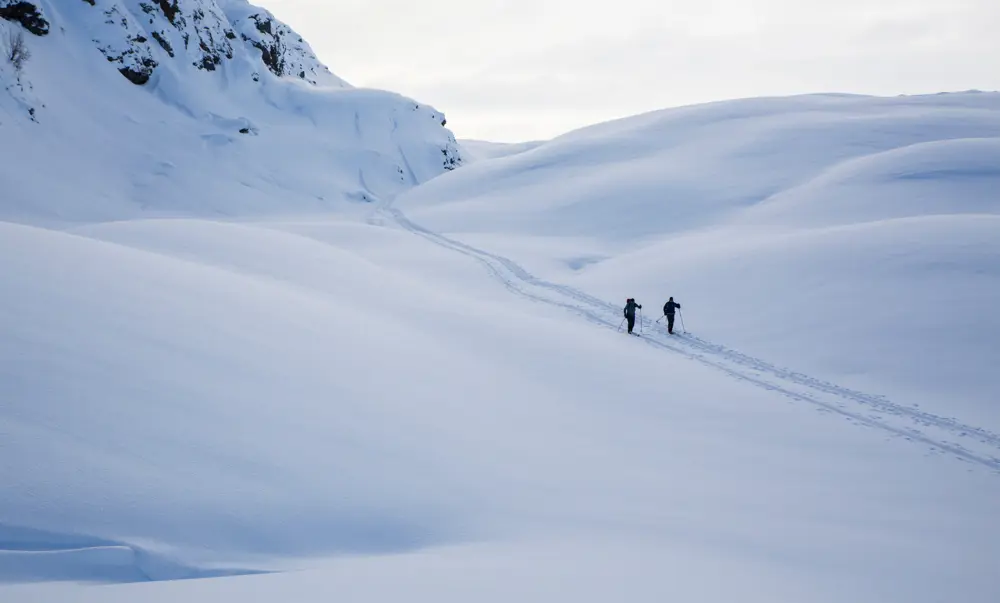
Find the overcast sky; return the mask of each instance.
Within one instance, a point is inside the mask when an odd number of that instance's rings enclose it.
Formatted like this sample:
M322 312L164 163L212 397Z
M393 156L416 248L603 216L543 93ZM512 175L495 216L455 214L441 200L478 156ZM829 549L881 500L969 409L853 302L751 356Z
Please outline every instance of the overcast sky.
M355 86L393 90L434 106L447 114L448 125L458 137L510 142L547 138L584 125L665 107L739 97L833 91L888 95L976 89L1000 90L1000 0L619 0L612 2L580 0L250 0L264 6L301 33L332 71Z

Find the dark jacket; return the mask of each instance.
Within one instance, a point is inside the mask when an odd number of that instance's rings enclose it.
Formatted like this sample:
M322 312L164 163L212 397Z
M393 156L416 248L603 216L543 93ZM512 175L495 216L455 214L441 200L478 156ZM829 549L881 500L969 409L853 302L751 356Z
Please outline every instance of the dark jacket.
M624 314L626 318L634 318L635 314L635 309L637 308L641 309L642 308L641 304L636 303L634 299L629 299L626 303L624 310Z
M681 305L671 300L664 305L663 309L664 315L671 315L675 313L675 309L680 309Z

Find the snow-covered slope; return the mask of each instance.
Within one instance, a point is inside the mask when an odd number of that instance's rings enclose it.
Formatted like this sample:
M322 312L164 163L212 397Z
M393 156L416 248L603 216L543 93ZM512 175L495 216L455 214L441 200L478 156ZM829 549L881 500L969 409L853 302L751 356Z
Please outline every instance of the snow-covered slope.
M32 56L19 75L6 65L0 73L0 120L6 152L17 154L22 160L0 162L0 178L5 184L0 217L38 223L115 219L151 214L238 215L345 208L345 201L375 201L436 176L462 163L456 142L438 110L389 92L355 89L333 76L312 54L306 42L266 12L239 0L186 0L179 2L88 1L37 3L50 28L45 36L24 35ZM1 34L21 28L17 22L0 20Z
M405 195L398 203L417 222L518 260L539 274L621 303L628 295L639 298L654 318L669 295L682 300L693 330L802 370L816 372L945 414L961 414L1000 430L1000 376L991 368L1000 362L1000 322L993 307L1000 281L1000 93L963 93L915 97L881 98L834 95L736 101L663 111L583 129L518 155L477 164Z
M650 600L994 602L998 591L1000 437L985 397L996 381L983 368L997 354L987 347L996 331L982 304L996 297L995 221L988 198L993 142L996 129L996 96L967 95L929 99L766 99L688 109L603 125L531 148L478 146L479 162L447 174L462 158L440 112L394 94L351 88L325 72L286 27L239 1L113 2L65 0L38 3L49 30L26 38L33 55L21 74L4 67L0 111L0 590L1 601L369 601ZM908 333L906 297L930 282L957 316L928 343ZM677 295L697 336L667 337L649 316L664 294ZM853 343L832 325L847 301L877 300ZM642 339L615 333L626 294L647 302ZM877 209L836 190L891 199Z
M0 582L143 582L297 569L286 575L107 588L0 586L2 600L329 600L332 596L450 601L564 595L591 601L615 591L686 599L932 601L957 591L968 601L986 601L995 583L997 464L977 433L963 443L951 426L922 417L921 435L866 416L855 400L780 378L760 366L738 378L706 362L594 326L559 307L516 295L468 257L399 228L316 219L240 225L201 220L120 221L61 232L14 224L0 225L0 279L8 293L0 301L0 377L4 460L0 465Z

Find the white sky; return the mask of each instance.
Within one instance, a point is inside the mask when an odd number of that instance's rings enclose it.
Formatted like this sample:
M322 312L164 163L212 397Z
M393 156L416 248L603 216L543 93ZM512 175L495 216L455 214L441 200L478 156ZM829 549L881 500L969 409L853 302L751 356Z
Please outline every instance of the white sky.
M265 7L302 34L332 71L356 86L390 89L431 105L447 114L449 128L460 138L513 141L547 138L585 125L665 107L738 97L821 92L849 92L885 95L1000 88L1000 0L619 0L613 3L590 0L250 0Z

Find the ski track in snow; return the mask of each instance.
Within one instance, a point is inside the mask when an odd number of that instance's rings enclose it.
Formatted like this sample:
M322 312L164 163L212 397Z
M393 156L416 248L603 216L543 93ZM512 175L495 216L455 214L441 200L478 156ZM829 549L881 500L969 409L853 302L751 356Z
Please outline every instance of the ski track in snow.
M957 459L974 463L1000 474L1000 435L985 429L964 424L956 419L943 417L892 402L884 397L860 392L769 363L763 360L689 334L669 336L653 330L653 321L640 317L641 325L650 329L641 339L649 345L678 354L718 370L733 378L817 407L821 410L834 413L858 424L882 430L890 434L929 446L933 452L951 454ZM485 251L424 228L408 219L402 211L385 202L376 209L376 215L385 216L400 227L437 245L469 257L480 263L492 277L514 294L533 301L565 309L582 316L592 323L611 329L620 329L618 317L621 308L576 289L538 278L508 258ZM382 225L384 221L374 216L369 223ZM898 419L890 422L889 417Z

